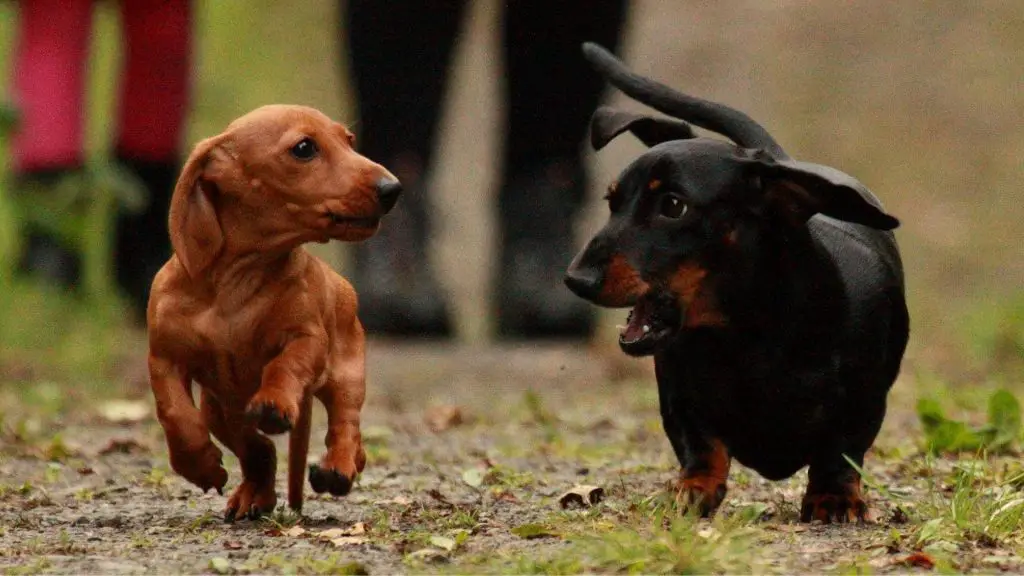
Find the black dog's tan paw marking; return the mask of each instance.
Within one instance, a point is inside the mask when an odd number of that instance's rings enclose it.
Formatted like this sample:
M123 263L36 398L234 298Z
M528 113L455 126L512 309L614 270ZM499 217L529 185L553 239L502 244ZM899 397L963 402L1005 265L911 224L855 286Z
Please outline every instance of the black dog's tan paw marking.
M725 482L720 479L707 476L697 476L678 479L675 487L676 497L676 502L683 511L695 510L703 517L709 517L714 514L724 499L727 490Z
M861 497L858 486L856 492L833 494L808 494L804 497L801 508L800 521L805 522L819 521L826 523L837 522L841 523L852 522L865 522L869 520L867 503Z

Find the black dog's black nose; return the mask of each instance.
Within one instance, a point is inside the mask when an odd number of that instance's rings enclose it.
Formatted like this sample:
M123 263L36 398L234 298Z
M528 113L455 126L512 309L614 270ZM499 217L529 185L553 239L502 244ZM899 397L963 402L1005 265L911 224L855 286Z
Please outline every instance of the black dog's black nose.
M395 205L403 189L401 184L398 180L389 178L382 178L377 183L377 191L379 203L383 214L389 212Z
M565 285L574 293L582 298L589 300L595 299L600 292L603 281L603 277L598 271L570 266L564 278Z

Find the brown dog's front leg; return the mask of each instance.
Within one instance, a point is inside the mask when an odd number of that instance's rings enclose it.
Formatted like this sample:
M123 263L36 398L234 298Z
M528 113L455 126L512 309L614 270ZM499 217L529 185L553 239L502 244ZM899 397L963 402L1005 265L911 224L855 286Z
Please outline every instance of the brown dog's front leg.
M227 474L222 465L222 452L211 441L208 429L191 395L191 381L184 368L170 361L151 354L149 358L151 385L154 394L159 422L164 429L172 468L179 474L204 491L214 488L220 493L227 481Z
M260 388L247 404L246 415L265 434L280 434L291 430L299 416L299 410L306 388L318 380L323 371L326 355L326 337L322 335L296 337L284 347L280 354L268 363L263 370Z

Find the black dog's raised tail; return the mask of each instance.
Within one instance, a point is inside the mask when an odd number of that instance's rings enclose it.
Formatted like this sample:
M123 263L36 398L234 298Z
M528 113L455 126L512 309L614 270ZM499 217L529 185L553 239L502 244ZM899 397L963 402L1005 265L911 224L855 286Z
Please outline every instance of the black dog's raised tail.
M598 72L605 76L615 86L632 98L661 112L724 135L743 147L764 149L777 159L785 159L789 156L764 128L744 113L727 106L684 94L656 81L638 75L629 70L621 61L603 47L586 41L582 46L584 56Z

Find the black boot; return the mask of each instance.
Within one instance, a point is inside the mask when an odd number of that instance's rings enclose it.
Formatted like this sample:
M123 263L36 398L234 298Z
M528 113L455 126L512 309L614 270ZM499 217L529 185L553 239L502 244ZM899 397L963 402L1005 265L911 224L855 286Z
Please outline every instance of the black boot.
M152 162L128 159L122 156L119 162L137 176L145 186L148 201L142 212L130 213L123 210L117 215L114 251L114 264L117 283L129 300L138 320L144 319L153 278L170 257L171 251L168 229L168 216L170 200L176 180L178 165L173 162Z
M81 256L57 234L29 218L25 218L25 227L22 251L18 265L18 272L24 275L36 277L48 283L65 288L74 288L81 278ZM16 177L13 185L17 195L35 195L52 193L54 189L60 185L67 184L69 179L82 177L78 170L70 168L41 171L23 174ZM23 198L25 202L20 202L25 209L33 210L28 206L36 204L30 198ZM46 210L45 206L34 209Z
M509 339L550 338L588 338L593 331L594 317L591 306L571 293L565 286L563 280L564 272L574 254L573 221L586 188L585 175L574 161L556 161L538 170L514 175L501 193L500 204L502 230L501 263L494 288L498 336Z
M351 279L358 293L359 305L359 318L370 335L446 338L452 334L452 329L446 296L431 270L427 253L429 234L429 207L418 177L398 168L395 172L406 188L395 207L383 220L379 232L373 237L355 247L355 273Z

